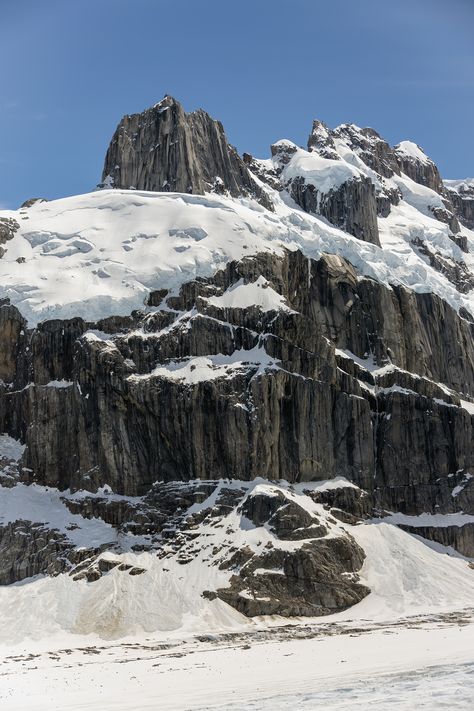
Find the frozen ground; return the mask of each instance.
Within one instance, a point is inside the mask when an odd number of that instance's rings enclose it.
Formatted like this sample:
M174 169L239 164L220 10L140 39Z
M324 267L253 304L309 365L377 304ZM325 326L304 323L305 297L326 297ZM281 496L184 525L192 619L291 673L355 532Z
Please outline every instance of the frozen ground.
M83 711L203 710L207 709L281 711L294 707L304 709L403 709L470 709L474 690L474 624L470 612L460 615L421 617L385 625L374 625L362 622L309 625L218 636L210 635L184 641L147 639L123 644L89 645L85 640L81 647L6 656L0 665L0 704L3 711Z

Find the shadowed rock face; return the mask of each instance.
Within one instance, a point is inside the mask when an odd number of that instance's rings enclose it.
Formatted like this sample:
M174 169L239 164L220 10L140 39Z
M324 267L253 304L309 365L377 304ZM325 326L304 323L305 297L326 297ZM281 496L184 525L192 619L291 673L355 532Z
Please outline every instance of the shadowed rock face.
M471 184L463 186L463 189L457 190L450 188L449 185L445 187L445 196L449 199L460 222L467 227L472 230L474 229L474 185Z
M257 184L243 161L233 147L228 144L222 124L211 118L203 109L187 114L179 103L167 95L161 102L142 113L123 117L115 132L106 155L102 179L104 186L119 188L166 192L179 192L201 194L206 192L227 193L235 197L244 196L253 197L271 209L271 201Z
M361 549L350 536L306 543L296 551L275 550L252 558L241 570L239 574L232 577L228 588L218 589L217 596L247 616L275 614L286 616L318 616L330 614L346 609L359 602L369 593L369 589L359 583L355 573L361 568L365 555ZM281 572L273 572L280 567Z
M293 180L290 189L290 193L296 203L309 213L322 215L332 224L337 227L361 240L380 246L377 221L377 201L373 183L367 178L363 178L347 181L337 189L321 195L311 184L306 184L303 178Z
M399 146L395 146L394 152L401 171L416 182L429 188L441 194L444 190L443 183L438 168L427 156L425 160L420 160L404 153Z
M232 263L211 278L186 283L177 296L159 296L165 309L88 325L79 319L45 323L28 332L14 307L1 306L3 384L0 389L0 430L27 444L20 478L64 489L95 489L106 484L119 493L134 495L146 492L154 481L231 478L249 481L257 477L294 482L344 477L368 492L372 506L410 513L456 511L461 499L450 495L464 473L474 467L473 418L459 403L459 392L465 399L474 395L474 327L433 294L417 294L401 287L389 288L368 279L359 280L353 267L341 257L329 256L313 262L296 251L281 257L265 254ZM239 281L252 282L262 275L293 310L263 312L258 308L220 308L214 298ZM111 336L91 337L83 334L92 326L109 330ZM293 513L276 516L274 523L281 528ZM176 376L176 368L186 366L188 376ZM373 367L391 366L377 374Z
M92 582L116 569L123 575L142 575L145 571L118 568L119 562L101 559L104 550L120 552L118 541L137 534L135 550L154 549L161 555L174 555L183 566L194 558L201 526L235 526L236 515L255 528L263 527L276 543L251 552L244 547L215 551L215 564L232 573L228 586L209 591L245 614L323 615L350 607L369 593L356 577L365 556L353 539L339 530L336 519L351 524L385 510L408 514L473 512L474 417L460 405L459 394L474 396L474 327L433 294L419 294L358 277L354 267L342 258L328 255L315 262L296 251L279 256L264 254L231 263L212 277L185 283L178 294L150 294L155 310L89 324L80 319L45 322L30 331L14 306L0 306L1 343L0 430L27 445L18 462L0 462L3 486L32 482L62 490L61 501L72 515L101 520L112 527L109 544L78 550L62 532L22 520L0 527L0 585L33 575L69 572L74 579ZM290 308L265 312L257 308L219 307L219 296L238 283L251 283L262 276ZM249 482L260 477L269 481L314 482L342 477L356 486L335 481L330 488L302 485L304 499L321 506L316 515L292 494L255 492L246 498L243 488L221 486L215 497L216 480L231 478ZM472 524L441 529L428 527L414 531L473 556ZM106 484L117 493L142 498L110 501L105 494L75 496L66 490L86 489L93 493ZM179 366L187 366L188 377L174 377ZM111 334L87 335L91 327Z

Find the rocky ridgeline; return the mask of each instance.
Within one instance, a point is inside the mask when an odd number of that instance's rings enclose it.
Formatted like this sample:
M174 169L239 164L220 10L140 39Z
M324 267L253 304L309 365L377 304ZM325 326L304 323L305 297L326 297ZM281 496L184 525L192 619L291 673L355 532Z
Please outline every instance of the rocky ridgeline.
M330 130L323 122L314 120L306 151L287 141L280 141L272 146L272 161L260 161L245 153L242 160L235 149L228 144L222 125L202 110L188 114L174 98L166 96L158 104L142 113L124 117L117 128L109 147L105 161L101 186L142 190L187 192L201 194L207 192L226 193L234 197L251 197L272 210L272 197L265 187L285 192L305 211L322 216L335 226L364 241L380 245L377 216L387 217L393 205L399 205L402 193L394 178L403 175L440 195L439 203L428 207L432 216L449 226L452 240L467 252L466 238L460 234L460 223L470 228L474 226L474 193L471 185L458 187L442 182L437 166L416 145L405 141L392 148L374 129L345 124ZM446 257L442 251L415 236L414 243L434 268L441 272L462 291L474 289L474 276L467 271L464 263ZM291 169L295 153L300 157L315 155L326 161L326 166L320 164L317 170L334 169L334 160L346 172L334 184L316 181L310 171L309 175ZM347 162L342 160L349 150L354 155ZM348 173L348 163L353 166Z

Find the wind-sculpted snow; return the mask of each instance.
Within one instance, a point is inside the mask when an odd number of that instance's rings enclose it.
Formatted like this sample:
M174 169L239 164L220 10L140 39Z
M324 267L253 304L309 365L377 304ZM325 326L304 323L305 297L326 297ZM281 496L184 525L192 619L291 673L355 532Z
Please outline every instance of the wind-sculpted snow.
M272 190L275 212L270 212L251 200L222 197L106 190L49 202L37 203L27 209L1 213L17 220L21 227L9 242L0 264L0 298L7 298L18 307L31 326L48 319L82 317L91 322L112 315L124 315L143 307L151 290L172 289L196 277L207 277L230 261L261 252L281 253L283 248L300 249L308 256L317 258L324 253L343 255L354 265L360 275L388 284L402 284L416 291L433 291L456 309L463 307L474 313L474 295L459 293L447 277L437 271L412 243L413 237L419 237L455 260L463 260L472 267L473 236L468 230L464 230L472 252L464 255L449 237L448 226L427 215L427 209L435 194L430 191L426 204L413 207L403 201L385 218L379 218L382 248L361 241L331 226L324 220L287 205Z

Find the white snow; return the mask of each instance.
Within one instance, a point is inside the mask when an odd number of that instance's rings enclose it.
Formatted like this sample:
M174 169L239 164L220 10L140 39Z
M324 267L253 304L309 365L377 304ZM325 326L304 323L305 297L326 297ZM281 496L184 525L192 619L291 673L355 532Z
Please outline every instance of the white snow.
M446 209L440 195L436 192L427 187L420 184L414 181L406 175L398 176L396 174L392 177L390 182L394 184L400 191L405 202L427 216L432 217L432 213L430 212L430 208Z
M316 491L320 492L342 488L351 488L361 490L354 483L341 476L338 476L331 479L321 481L303 482L291 485L291 488L298 493L302 493L306 490L315 492Z
M385 620L425 613L429 611L447 611L472 606L474 589L474 572L465 561L439 553L395 526L383 522L352 527L351 533L364 550L367 556L360 574L361 581L371 589L371 593L358 604L331 619L372 619ZM397 518L393 522L402 523Z
M472 198L474 191L474 177L469 179L443 180L444 185L449 189L453 190L458 193L461 197L468 196Z
M53 388L62 389L70 387L74 385L75 384L71 381L61 380L53 380L55 381L51 381L44 385L44 387L49 387Z
M154 377L161 377L169 380L180 381L186 384L194 384L205 381L226 377L234 377L237 372L257 368L255 376L271 369L275 370L279 368L277 361L267 354L263 346L247 350L236 350L230 355L221 354L186 358L181 361L174 361L155 367L149 374L129 376L128 381L142 381Z
M395 147L395 151L400 154L404 156L420 162L426 164L430 162L430 160L423 150L415 143L411 141L406 140L401 142Z
M464 490L468 483L473 477L474 475L470 473L465 473L462 480L460 484L459 484L453 488L451 494L453 498L457 497Z
M461 406L463 408L468 411L471 415L474 415L474 402L472 402L464 400L460 400Z
M0 460L4 459L12 461L19 461L21 458L25 450L25 445L6 434L0 434Z
M0 525L23 520L43 524L49 529L53 529L66 536L69 541L78 547L97 547L106 543L112 543L117 540L117 533L114 527L98 519L86 519L79 515L72 514L61 500L60 494L56 489L34 485L18 484L11 488L0 487Z
M265 312L275 310L279 310L293 312L287 305L284 298L274 290L263 276L259 276L255 282L245 284L243 279L241 279L230 287L220 296L213 296L206 299L209 304L221 308L247 308L255 305Z
M306 635L295 635L258 637L263 625L256 620L246 636L221 638L210 630L200 638L178 639L169 637L164 640L152 635L126 640L123 644L96 642L95 638L83 639L64 637L49 645L33 645L13 649L6 647L0 679L0 698L2 711L62 711L67 708L76 711L145 711L155 709L170 711L248 711L286 711L291 708L315 711L320 709L365 711L371 707L380 711L424 709L468 709L472 706L474 627L471 615L450 621L428 617L409 619L402 625L371 625L361 621L354 625L320 622L319 626L305 626Z
M353 353L347 349L342 349L336 348L335 351L336 354L345 359L351 360L364 369L370 372L373 372L382 370L375 361L373 355L369 355L365 358L361 358L357 356Z
M456 309L463 306L474 313L474 293L463 295L441 274L434 270L410 242L417 235L457 259L460 249L448 238L448 227L403 201L385 218L380 218L382 249L359 240L329 225L326 221L289 206L273 190L274 214L249 200L235 200L228 197L115 190L102 190L84 195L35 204L27 210L1 212L1 216L17 218L21 228L6 246L7 252L0 261L0 296L10 298L32 325L47 319L80 316L91 322L111 315L125 315L137 308L142 308L149 292L157 288L177 289L183 283L198 276L207 277L230 261L261 252L282 253L282 249L301 249L306 256L317 259L323 254L337 254L349 260L361 274L387 284L402 284L417 291L434 291ZM341 170L353 174L357 169L340 160L327 172L327 179L335 184L342 178ZM254 296L265 305L264 288L256 287ZM470 245L474 245L473 234L465 230ZM308 160L325 160L308 153ZM25 263L17 263L17 257L25 257ZM464 259L473 261L470 253ZM239 298L248 292L239 292Z
M336 160L320 157L317 153L305 151L304 149L297 148L289 163L285 166L282 172L282 178L283 184L298 177L302 177L307 184L311 184L321 193L326 194L333 190L337 190L342 184L353 179L360 177L360 171L344 160Z

